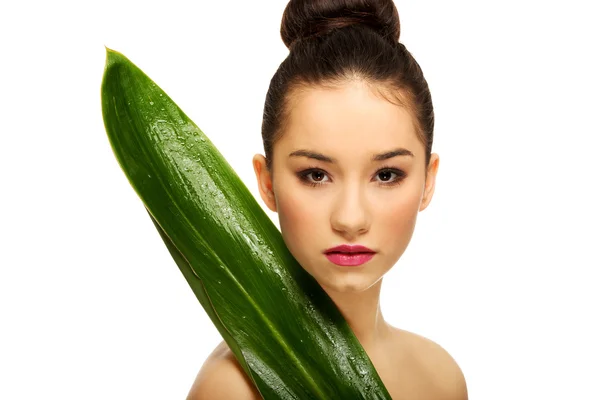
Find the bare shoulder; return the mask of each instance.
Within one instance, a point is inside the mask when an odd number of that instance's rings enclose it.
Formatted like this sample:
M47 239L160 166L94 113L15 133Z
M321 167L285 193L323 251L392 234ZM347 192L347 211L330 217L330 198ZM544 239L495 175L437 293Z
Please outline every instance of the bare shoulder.
M222 341L209 356L200 369L192 386L186 400L261 400L262 398L252 382L240 365L235 357L224 341Z
M440 345L432 340L412 332L396 328L394 328L398 345L404 348L403 352L408 352L413 363L422 374L424 380L428 381L428 385L438 393L441 398L449 400L467 400L468 396L466 382L463 372L454 358Z

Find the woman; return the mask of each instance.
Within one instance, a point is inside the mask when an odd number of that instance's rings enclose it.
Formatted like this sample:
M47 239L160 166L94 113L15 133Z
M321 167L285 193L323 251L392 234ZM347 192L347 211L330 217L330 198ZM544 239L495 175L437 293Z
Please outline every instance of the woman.
M439 161L438 155L431 152L434 118L430 92L419 65L399 41L400 31L399 16L392 0L313 0L291 0L284 12L280 33L290 53L273 77L267 94L262 128L265 156L255 154L253 162L261 197L269 209L278 213L282 235L289 250L299 262L319 283L337 305L367 353L393 399L419 399L466 400L467 396L465 380L459 367L449 354L437 344L421 336L389 325L383 318L379 304L382 277L403 254L412 236L418 213L426 208L432 198ZM261 399L260 395L223 341L207 359L192 386L188 399Z

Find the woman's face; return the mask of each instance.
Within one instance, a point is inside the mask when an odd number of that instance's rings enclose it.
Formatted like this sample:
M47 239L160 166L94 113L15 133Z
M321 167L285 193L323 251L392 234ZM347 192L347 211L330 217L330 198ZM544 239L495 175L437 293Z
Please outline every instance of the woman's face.
M432 153L427 180L424 167L425 157L424 148L417 137L410 114L405 109L377 96L362 82L351 82L339 89L314 88L295 96L288 125L284 134L274 145L273 154L272 175L267 171L264 156L256 154L253 162L262 198L270 209L278 213L282 235L289 250L306 271L312 275L325 289L342 292L366 290L378 281L394 265L404 252L413 234L418 212L426 208L433 194L438 163L438 156ZM343 244L364 245L376 253L369 261L358 266L341 266L329 260L324 253L326 249Z

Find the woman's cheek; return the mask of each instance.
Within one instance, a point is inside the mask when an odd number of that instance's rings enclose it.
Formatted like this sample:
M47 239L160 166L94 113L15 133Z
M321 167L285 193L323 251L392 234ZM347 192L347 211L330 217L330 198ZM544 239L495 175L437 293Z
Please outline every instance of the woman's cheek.
M292 254L301 265L310 273L324 258L321 251L330 245L330 239L327 234L329 228L326 208L320 201L316 203L320 205L315 207L315 199L300 191L292 192L291 190L286 192L282 197L279 210L279 219L283 238L286 245Z
M421 197L417 194L413 194L409 197L405 197L400 201L391 206L386 209L386 214L381 221L387 221L384 236L390 240L397 256L400 257L408 245L413 234L416 223L418 212L418 207Z
M296 249L301 248L304 244L298 242L304 237L303 232L309 222L304 209L306 206L301 197L297 195L294 191L283 188L282 193L278 198L278 212L280 225L284 241L295 257Z

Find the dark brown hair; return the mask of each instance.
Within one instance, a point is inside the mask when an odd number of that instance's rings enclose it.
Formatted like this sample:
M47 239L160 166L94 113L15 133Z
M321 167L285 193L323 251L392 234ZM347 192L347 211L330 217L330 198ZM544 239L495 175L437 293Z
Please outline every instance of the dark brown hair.
M425 149L425 169L429 164L433 139L434 115L430 91L420 66L403 44L399 43L400 33L400 24L398 12L392 0L290 0L284 11L281 26L281 36L290 53L280 65L272 79L266 97L262 127L262 135L267 167L271 172L273 146L285 130L292 104L293 94L312 87L336 87L354 79L362 80L387 100L408 110L413 117L416 132Z

